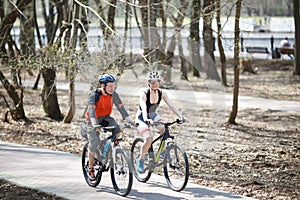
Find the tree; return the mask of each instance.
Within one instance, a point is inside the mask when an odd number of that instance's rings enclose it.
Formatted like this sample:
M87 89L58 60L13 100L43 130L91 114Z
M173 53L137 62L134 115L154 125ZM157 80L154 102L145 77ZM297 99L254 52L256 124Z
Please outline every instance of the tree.
M220 78L217 71L215 63L214 50L214 40L212 32L212 22L214 11L214 7L213 0L204 0L203 9L204 10L203 15L203 30L204 50L204 65L206 74L208 79L212 79L220 82Z
M191 10L191 17L190 32L189 47L191 50L190 49L192 68L193 72L193 76L200 77L200 71L203 71L202 63L200 53L200 29L199 24L201 12L201 1L199 0L194 0L192 1Z
M9 96L12 100L14 104L15 109L9 109L11 113L12 117L14 120L27 119L24 110L23 105L23 90L21 90L21 95L20 95L22 98L20 98L14 87L13 87L5 77L1 71L0 72L0 80L7 92Z
M55 3L54 5L53 2L48 2L48 6L45 5L45 1L43 0L42 3L43 12L43 16L45 21L47 41L48 41L48 46L42 51L40 55L41 59L41 72L44 82L41 96L43 104L44 111L49 118L59 121L63 120L63 116L60 109L57 96L56 81L56 72L58 69L59 58L61 58L61 54L58 50L60 46L61 36L70 26L66 23L67 24L62 24L62 20L67 12L68 6L68 1L60 1L62 2L54 1ZM56 43L54 43L54 39L58 28L57 28L61 23L60 33L57 39ZM55 10L56 7L57 13L57 20L55 24L54 14ZM46 9L50 9L47 11Z
M227 86L226 69L226 57L222 43L222 33L221 35L222 30L220 16L221 11L220 0L216 0L216 12L217 30L217 35L218 47L220 55L221 67L221 72L222 82L224 86Z
M238 107L238 103L239 83L239 55L240 51L239 49L240 31L239 22L240 18L241 6L242 0L236 0L236 6L235 21L234 40L234 83L233 98L233 102L232 109L228 122L232 124L235 124L236 122L235 120L237 115Z
M76 57L76 49L78 30L79 24L77 20L75 19L79 19L80 12L81 8L78 4L73 2L73 4L68 11L68 19L67 19L69 23L73 24L73 27L71 36L69 39L69 45L66 46L67 51L65 52L71 54L69 57L71 58L66 70L68 72L69 86L69 109L67 114L64 118L64 123L71 123L72 120L75 115L76 106L75 103L75 88L76 60L75 55Z
M14 63L15 62L9 63L9 52L6 51L6 47L5 47L7 44L11 55L15 56L12 54L14 51L13 46L14 48L14 42L11 37L10 32L16 20L20 13L24 12L23 11L30 2L31 4L31 0L18 0L11 12L6 15L5 16L2 7L1 10L1 16L2 20L0 26L0 48L1 62L5 63L9 65ZM25 113L23 105L23 89L21 89L21 91L20 96L19 96L14 87L8 80L4 75L0 69L0 80L9 96L12 99L15 109L12 109L12 115L15 120L23 119L27 119ZM15 66L11 66L9 67L13 67Z
M300 0L294 0L294 14L295 32L295 62L294 60L295 69L294 74L299 75L300 75L300 49L299 51L300 45L300 13L299 8L300 10L299 1Z
M179 6L178 4L177 11L178 9L177 16L175 16L171 13L173 12L169 12L169 17L174 26L175 34L173 38L172 36L173 42L172 40L173 43L171 48L168 48L168 56L166 60L166 64L169 66L172 66L172 62L174 55L175 47L176 43L175 39L177 39L178 48L179 50L179 54L181 66L181 77L187 79L187 70L186 66L187 66L186 62L187 62L183 53L182 42L181 37L182 39L181 31L180 31L183 24L183 21L185 17L189 3L188 1L183 0L181 1Z

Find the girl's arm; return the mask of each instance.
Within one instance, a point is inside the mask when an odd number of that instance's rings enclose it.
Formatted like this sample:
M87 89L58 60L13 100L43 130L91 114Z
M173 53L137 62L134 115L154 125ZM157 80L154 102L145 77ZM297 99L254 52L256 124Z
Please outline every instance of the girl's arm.
M171 100L165 92L162 92L162 97L168 106L172 111L173 113L177 115L177 117L181 120L183 120L183 118L181 114L175 106Z
M141 96L140 95L139 104L140 105L142 112L142 116L145 122L148 118L147 115L146 97L146 94L143 92Z

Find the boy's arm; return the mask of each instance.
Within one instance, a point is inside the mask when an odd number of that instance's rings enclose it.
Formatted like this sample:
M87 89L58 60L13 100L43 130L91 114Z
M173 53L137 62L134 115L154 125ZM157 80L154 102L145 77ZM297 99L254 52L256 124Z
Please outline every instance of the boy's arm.
M122 116L123 120L126 119L128 120L126 121L130 121L129 118L131 119L125 107L120 98L118 93L116 92L115 91L112 95L113 99L113 102L116 107Z
M97 97L96 92L92 92L90 96L89 95L88 106L88 110L90 121L93 127L97 124L96 121L96 113L95 111L97 99L96 99Z

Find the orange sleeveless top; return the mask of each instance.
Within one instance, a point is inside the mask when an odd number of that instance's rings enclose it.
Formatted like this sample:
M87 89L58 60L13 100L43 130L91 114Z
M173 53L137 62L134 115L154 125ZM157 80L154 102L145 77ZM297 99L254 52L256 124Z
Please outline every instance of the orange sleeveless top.
M112 111L113 103L113 99L111 95L104 95L102 94L96 105L95 111L96 117L97 118L104 116L110 115Z

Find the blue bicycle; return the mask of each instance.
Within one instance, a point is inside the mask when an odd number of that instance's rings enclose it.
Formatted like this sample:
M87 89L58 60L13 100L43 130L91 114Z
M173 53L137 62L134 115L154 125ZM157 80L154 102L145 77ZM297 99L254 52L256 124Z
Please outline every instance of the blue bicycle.
M88 143L85 144L82 151L82 168L84 177L88 185L92 187L96 187L101 181L102 173L110 170L111 179L114 188L117 193L122 196L127 196L130 192L132 187L133 179L131 163L129 160L128 156L122 148L121 144L122 138L117 138L112 134L106 137L103 137L104 133L116 127L112 126L108 127L103 127L99 125L97 128L103 138L100 139L100 142L97 148L96 153L95 159L93 164L95 173L96 180L91 180L88 174L89 163L88 154ZM103 155L105 151L105 156Z

